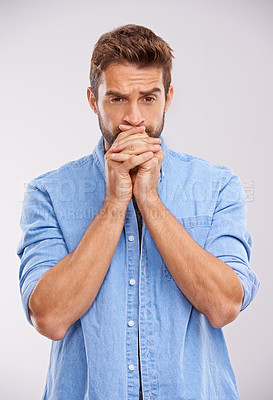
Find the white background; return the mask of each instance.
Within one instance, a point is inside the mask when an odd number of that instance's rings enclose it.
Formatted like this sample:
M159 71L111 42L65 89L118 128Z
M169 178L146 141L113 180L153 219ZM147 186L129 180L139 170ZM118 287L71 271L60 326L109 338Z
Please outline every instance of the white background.
M148 26L167 41L174 50L175 57L173 73L174 96L173 103L167 114L165 129L163 135L168 146L173 149L205 158L212 162L229 166L241 177L248 196L248 227L254 239L251 264L261 280L261 287L255 300L236 320L224 329L242 400L269 400L273 398L272 362L272 238L272 136L273 84L272 80L273 62L273 0L219 0L165 1L153 0L121 1L32 1L0 0L1 72L0 76L1 92L1 246L1 386L0 398L4 400L39 400L43 393L49 358L50 340L40 335L26 321L21 304L18 279L19 261L15 251L21 235L19 223L25 185L32 178L92 152L100 136L97 120L88 105L86 97L91 53L96 42L101 34L123 24L134 23Z

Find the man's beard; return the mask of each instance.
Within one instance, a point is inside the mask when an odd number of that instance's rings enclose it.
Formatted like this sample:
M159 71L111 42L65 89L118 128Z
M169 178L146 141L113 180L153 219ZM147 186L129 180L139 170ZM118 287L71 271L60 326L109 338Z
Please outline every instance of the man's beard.
M119 128L117 128L112 131L106 128L106 127L102 119L100 112L98 110L98 120L100 129L103 136L106 141L109 145L111 147L119 134L122 132ZM158 127L154 130L152 126L145 126L145 131L149 137L159 138L163 130L165 121L165 113L164 111L162 117L161 122L159 127Z

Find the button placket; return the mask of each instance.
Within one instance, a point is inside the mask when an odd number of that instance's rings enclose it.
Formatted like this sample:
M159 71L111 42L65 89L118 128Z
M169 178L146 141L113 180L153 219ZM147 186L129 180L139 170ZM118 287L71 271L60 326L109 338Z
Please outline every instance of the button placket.
M128 207L124 225L127 251L127 269L128 273L127 294L127 308L126 317L127 321L126 336L126 349L127 367L129 372L127 376L128 384L128 394L129 398L135 398L136 392L136 388L138 387L139 377L137 366L138 364L138 329L135 325L138 320L139 304L137 282L139 256L138 241L136 240L138 233L138 228L134 210L133 203L131 202Z
M158 390L158 384L157 365L154 338L154 321L153 313L151 312L152 306L152 295L151 295L154 282L152 275L152 270L149 266L149 262L147 258L147 254L146 247L148 240L142 243L142 251L140 263L140 307L139 311L140 341L141 366L142 372L142 390L145 391L145 387L148 386L153 393L156 394ZM143 229L145 229L145 223L143 223ZM144 232L141 237L144 238Z

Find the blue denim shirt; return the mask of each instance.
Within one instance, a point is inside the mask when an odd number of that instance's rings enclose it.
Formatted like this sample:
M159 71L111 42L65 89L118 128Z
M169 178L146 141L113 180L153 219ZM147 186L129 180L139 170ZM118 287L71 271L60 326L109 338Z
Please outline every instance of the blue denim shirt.
M111 263L101 287L93 303L86 313L71 326L62 340L52 342L49 366L43 399L52 400L118 400L139 398L138 331L139 329L141 379L144 399L177 400L228 400L239 399L236 381L229 357L222 329L212 327L205 316L197 311L183 294L174 281L143 221L141 250L139 245L136 215L132 200L128 206L123 230ZM244 288L242 310L246 308L258 290L259 280L249 266L252 238L246 226L246 197L240 180L230 168L213 164L201 158L168 149L162 137L164 154L158 182L158 193L162 202L199 245L234 269ZM21 222L23 234L18 246L17 253L21 260L19 276L22 302L28 322L32 325L27 306L28 299L40 277L65 256L76 248L86 229L103 204L106 193L103 140L101 136L93 153L33 179L28 185L23 204Z

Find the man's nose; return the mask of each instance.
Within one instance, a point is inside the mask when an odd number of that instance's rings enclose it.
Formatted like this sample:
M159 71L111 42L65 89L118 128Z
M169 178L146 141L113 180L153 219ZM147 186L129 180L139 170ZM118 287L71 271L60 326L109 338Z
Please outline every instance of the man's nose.
M133 126L137 126L142 124L144 123L144 119L142 115L141 111L138 104L128 104L125 110L125 113L123 117L123 122L129 124Z

